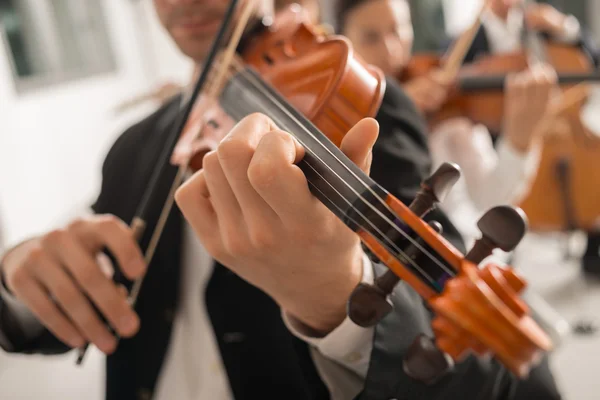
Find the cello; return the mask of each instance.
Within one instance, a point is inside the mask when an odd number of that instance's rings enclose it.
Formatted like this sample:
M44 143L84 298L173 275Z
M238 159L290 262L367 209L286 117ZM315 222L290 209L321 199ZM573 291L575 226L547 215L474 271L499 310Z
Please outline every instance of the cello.
M518 298L527 283L511 269L491 264L478 268L484 257L496 247L511 248L517 245L524 233L526 225L522 214L515 208L501 207L491 210L481 222L484 237L467 255L462 254L442 237L437 222L427 223L422 219L444 196L459 176L458 167L447 164L425 181L421 191L411 206L406 206L371 179L347 158L337 146L348 128L364 117L376 115L385 87L383 74L354 55L348 41L342 37L326 36L313 28L299 8L293 7L273 20L262 19L250 29L246 29L257 2L248 0L239 11L237 1L233 0L203 69L158 163L139 209L130 224L138 239L150 236L145 252L146 261L151 259L173 204L173 195L188 172L202 168L202 152L224 139L231 124L252 113L259 112L268 116L281 128L293 135L305 149L305 156L297 165L305 174L312 193L362 239L364 244L391 270L372 286L360 285L349 300L348 311L352 319L364 325L374 324L389 311L387 297L400 277L412 286L435 312L434 339L419 338L405 364L410 375L425 381L433 379L426 364L432 347L441 359L459 361L473 352L480 356L493 355L518 377L526 377L543 352L552 349L552 342L528 314L528 307ZM177 163L179 170L156 225L148 217L148 204L155 200L155 188L169 163ZM144 278L134 282L129 299L134 306ZM447 371L449 362L436 370L436 376ZM234 14L239 17L237 24L231 24ZM152 232L145 232L147 226L156 226Z
M528 192L519 204L527 214L533 229L539 231L572 231L577 230L590 231L597 230L600 219L600 166L598 162L600 155L600 139L592 133L582 120L582 111L587 99L586 86L581 86L575 89L580 95L565 102L564 110L558 116L568 128L567 134L555 131L557 124L546 124L548 129L543 139L543 145L540 163L536 176ZM595 70L592 59L577 48L564 45L545 42L538 32L527 31L527 40L529 53L535 61L548 61L560 73L588 74ZM549 117L556 120L554 116Z

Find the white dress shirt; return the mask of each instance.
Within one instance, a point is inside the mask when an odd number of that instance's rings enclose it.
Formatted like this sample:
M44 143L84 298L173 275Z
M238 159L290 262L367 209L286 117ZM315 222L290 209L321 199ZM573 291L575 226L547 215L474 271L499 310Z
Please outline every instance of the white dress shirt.
M430 145L434 169L444 162L454 162L461 168L462 176L445 199L441 206L456 227L463 236L468 248L480 235L476 223L486 210L498 205L516 204L526 191L535 175L540 155L539 147L525 154L516 151L501 137L495 150L488 129L481 125L476 125L470 129L470 124L458 119L448 121L437 128L430 138Z

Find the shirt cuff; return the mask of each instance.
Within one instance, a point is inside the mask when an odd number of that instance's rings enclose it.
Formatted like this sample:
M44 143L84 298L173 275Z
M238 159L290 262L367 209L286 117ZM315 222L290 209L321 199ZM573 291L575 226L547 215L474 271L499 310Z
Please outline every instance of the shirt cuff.
M563 34L555 38L565 43L576 43L581 37L581 26L577 18L572 15L568 15L565 20L563 27Z
M513 148L508 141L503 138L500 138L497 144L498 162L514 171L523 171L526 176L531 176L536 172L540 154L540 145L533 144L530 150L525 153L519 151Z
M368 370L372 348L372 343L375 329L374 327L364 328L357 325L348 317L336 328L324 337L315 337L311 329L293 317L282 311L283 321L292 334L314 347L324 356L332 360L337 362L358 374L360 377L365 378ZM370 284L374 284L374 273L373 266L368 256L364 253L363 258L363 270L362 283Z

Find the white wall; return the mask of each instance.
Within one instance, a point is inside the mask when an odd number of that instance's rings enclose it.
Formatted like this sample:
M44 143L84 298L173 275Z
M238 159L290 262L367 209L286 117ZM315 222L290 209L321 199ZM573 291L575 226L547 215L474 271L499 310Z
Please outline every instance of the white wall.
M148 90L166 77L184 84L191 72L191 67L172 45L157 23L150 1L101 0L106 6L112 44L117 56L118 71L114 73L59 85L19 96L13 90L11 73L7 58L0 47L0 218L6 240L12 241L51 227L56 218L80 205L87 205L94 199L100 184L100 166L108 148L123 129L152 110L154 105L142 107L125 115L114 117L112 110L118 102ZM74 367L74 353L54 359L7 356L0 353L0 397L4 400L32 400L36 399L58 400L79 399L94 400L103 398L103 371L102 358L97 352L91 352L83 369Z

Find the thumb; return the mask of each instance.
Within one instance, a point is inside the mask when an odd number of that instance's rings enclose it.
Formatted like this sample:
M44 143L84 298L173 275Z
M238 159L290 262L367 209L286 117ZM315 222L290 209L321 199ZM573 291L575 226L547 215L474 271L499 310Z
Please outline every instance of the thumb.
M365 118L356 124L345 136L342 141L340 148L345 155L365 172L368 174L370 170L372 158L372 149L378 137L379 131L379 125L375 119L369 118Z

